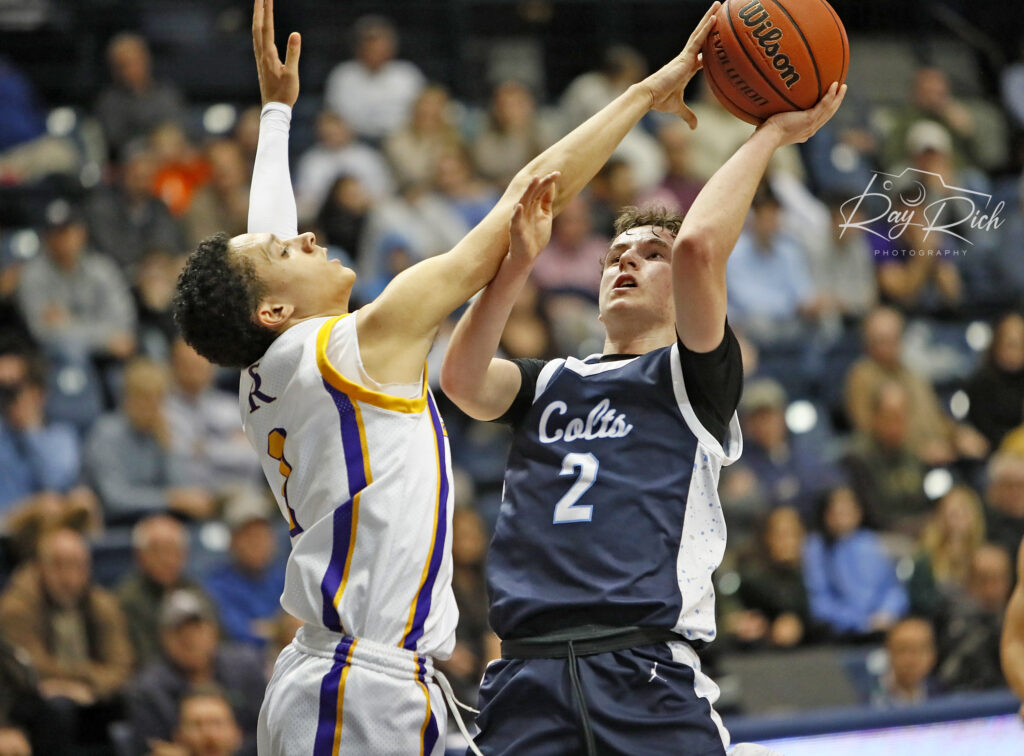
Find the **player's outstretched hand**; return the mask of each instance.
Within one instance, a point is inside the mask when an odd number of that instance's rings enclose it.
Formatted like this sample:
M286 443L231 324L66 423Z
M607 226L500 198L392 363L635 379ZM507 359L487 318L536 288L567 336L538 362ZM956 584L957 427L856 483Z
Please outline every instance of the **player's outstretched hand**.
M514 209L510 223L510 239L509 260L515 264L530 266L550 239L553 216L552 206L555 192L555 183L560 176L559 172L552 172L545 176L533 178Z
M804 142L833 117L840 106L848 89L846 85L839 86L837 82L833 82L821 99L814 107L801 111L792 111L775 114L764 121L757 128L777 130L780 141L779 146Z
M697 128L697 117L684 102L684 89L696 72L702 68L702 60L700 52L708 35L716 23L716 13L721 3L716 0L707 11L690 36L681 53L657 71L640 82L650 90L652 98L652 108L659 111L677 114L684 119L691 129Z
M285 62L281 63L274 39L273 0L255 0L254 5L252 29L254 51L256 60L262 103L279 102L292 107L296 101L299 93L298 63L301 49L301 38L297 32L291 33L288 38Z

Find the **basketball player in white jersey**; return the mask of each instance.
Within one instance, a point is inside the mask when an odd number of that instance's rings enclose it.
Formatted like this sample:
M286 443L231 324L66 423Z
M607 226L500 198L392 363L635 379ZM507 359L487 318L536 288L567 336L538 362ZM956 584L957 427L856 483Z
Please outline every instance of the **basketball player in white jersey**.
M281 605L306 623L279 658L260 713L260 751L262 755L441 754L444 748L445 713L431 659L448 657L453 647L457 613L450 584L451 485L447 437L425 377L425 358L441 321L493 278L508 250L510 218L556 212L590 180L619 142L650 108L677 113L694 126L695 118L683 102L683 89L697 68L697 54L712 24L710 9L681 54L532 161L516 176L491 213L452 250L417 264L396 277L376 300L350 315L347 308L355 273L331 261L311 233L298 234L287 157L290 112L298 94L299 35L292 33L282 65L273 40L272 0L255 0L253 33L263 106L247 233L231 239L222 234L204 240L190 257L177 285L174 313L187 341L212 362L243 369L239 401L245 432L263 459L263 468L293 537Z
M616 221L617 235L604 258L598 308L607 332L604 353L581 360L506 360L493 358L507 319L537 255L550 238L550 217L525 213L512 219L512 247L497 275L460 320L448 347L440 380L447 395L471 417L511 424L513 433L501 509L486 564L491 626L502 639L502 658L488 666L481 689L476 746L487 756L601 754L725 756L730 737L713 707L719 689L701 670L696 651L716 636L712 576L725 550L725 524L716 489L720 467L737 459L742 446L735 412L743 380L738 344L726 322L726 265L769 160L777 148L808 139L837 111L846 90L833 84L813 109L776 115L764 122L706 184L683 220L664 211L629 209ZM732 753L766 754L765 748L742 743Z

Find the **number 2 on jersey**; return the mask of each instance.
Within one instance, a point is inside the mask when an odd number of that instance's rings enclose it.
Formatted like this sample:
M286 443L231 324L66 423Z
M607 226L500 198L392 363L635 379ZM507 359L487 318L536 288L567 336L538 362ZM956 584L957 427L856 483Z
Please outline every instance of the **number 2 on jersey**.
M556 504L554 512L553 523L558 524L588 522L592 519L592 505L578 504L579 499L592 487L596 480L599 466L598 459L591 453L572 452L567 454L563 459L560 476L574 475L579 468L578 477L569 489Z

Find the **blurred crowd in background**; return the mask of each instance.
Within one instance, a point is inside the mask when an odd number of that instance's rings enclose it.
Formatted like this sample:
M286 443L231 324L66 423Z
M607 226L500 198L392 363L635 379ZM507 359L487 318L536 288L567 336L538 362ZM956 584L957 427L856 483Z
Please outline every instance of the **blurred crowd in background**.
M107 18L93 56L106 76L73 100L48 99L33 77L42 69L0 55L0 754L253 754L256 719L268 670L297 627L278 607L289 536L238 423L237 373L215 369L177 337L168 304L188 250L213 232L243 233L259 122L253 65L244 57L246 83L231 100L189 100L189 79L165 62L175 59L167 3L147 2L156 18L129 31ZM926 53L882 36L853 37L851 88L844 110L809 143L778 151L729 264L729 319L742 342L746 383L740 409L744 457L723 472L720 490L729 525L729 550L716 578L721 632L705 663L820 644L865 650L863 669L850 672L865 705L895 706L946 693L1002 687L998 637L1024 523L1024 216L1021 187L1024 64L963 54L964 40L945 40ZM505 43L482 69L432 77L398 44L413 34L399 18L373 15L351 20L346 52L333 60L306 40L302 66L325 74L304 83L292 126L292 172L300 224L359 274L352 306L372 299L401 269L450 247L486 214L519 167L663 61L624 43L586 50L578 71L552 92L536 47ZM505 357L543 357L600 352L604 341L596 307L600 266L619 207L657 203L685 212L706 180L751 132L707 94L698 76L687 95L700 127L652 114L634 130L585 192L555 220L553 235L501 338ZM487 625L484 558L500 502L508 433L502 426L469 421L435 387L450 434L455 473L454 586L461 612L456 651L442 666L467 702L497 645ZM963 223L925 238L912 225L895 241L850 209L879 171L903 177L912 168L929 201L969 193L996 222ZM53 4L22 1L0 15L8 40ZM429 374L433 384L450 326L432 353ZM239 69L244 53L226 45L222 64ZM521 14L542 14L558 3L522 3Z

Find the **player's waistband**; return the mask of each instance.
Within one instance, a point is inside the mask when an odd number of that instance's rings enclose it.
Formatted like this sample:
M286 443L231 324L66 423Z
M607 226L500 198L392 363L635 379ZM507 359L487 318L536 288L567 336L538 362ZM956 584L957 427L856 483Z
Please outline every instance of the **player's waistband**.
M583 625L533 637L502 640L501 653L503 659L568 658L599 654L659 643L686 642L684 638L676 632L663 628L629 626L621 627L598 625Z
M425 682L431 680L434 675L433 658L395 646L384 644L364 638L346 635L313 625L308 624L299 628L292 643L297 650L310 655L346 662L353 665L371 669L403 679L415 678Z

